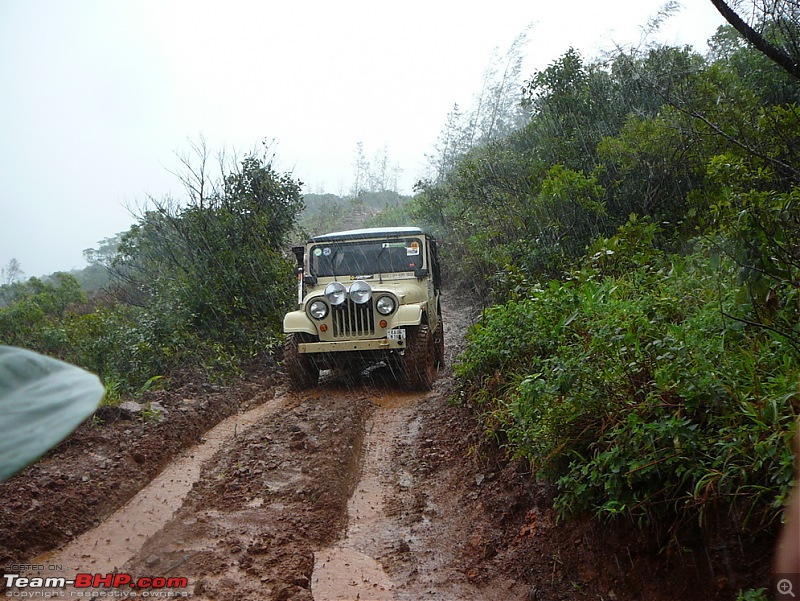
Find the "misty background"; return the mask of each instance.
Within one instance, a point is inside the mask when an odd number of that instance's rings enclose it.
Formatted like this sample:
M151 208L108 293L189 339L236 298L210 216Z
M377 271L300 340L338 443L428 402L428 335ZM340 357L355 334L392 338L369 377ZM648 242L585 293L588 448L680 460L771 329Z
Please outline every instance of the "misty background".
M129 227L146 199L180 195L181 183L174 175L191 142L203 138L211 151L245 154L267 139L276 154L276 167L302 180L305 192L347 194L352 184L357 145L367 157L383 152L395 170L397 191L406 195L429 168L426 160L454 104L467 108L480 89L488 65L524 34L522 79L545 67L572 46L589 59L619 46L642 45L649 22L664 5L659 0L532 2L500 0L487 7L465 9L462 3L409 1L398 5L360 1L271 3L237 0L223 4L208 2L7 0L0 5L0 76L5 91L0 97L2 185L0 189L0 266L15 258L27 277L84 267L83 250ZM652 39L674 44L689 44L701 51L722 20L709 1L688 1L658 28Z

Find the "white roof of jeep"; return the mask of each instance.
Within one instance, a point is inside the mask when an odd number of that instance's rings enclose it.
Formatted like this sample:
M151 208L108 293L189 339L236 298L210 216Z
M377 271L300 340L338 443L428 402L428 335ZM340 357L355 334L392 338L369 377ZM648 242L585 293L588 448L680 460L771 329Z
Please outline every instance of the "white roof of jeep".
M384 236L424 235L424 233L420 228L414 227L381 227L377 228L357 229L331 233L310 237L309 242L335 241L365 239Z

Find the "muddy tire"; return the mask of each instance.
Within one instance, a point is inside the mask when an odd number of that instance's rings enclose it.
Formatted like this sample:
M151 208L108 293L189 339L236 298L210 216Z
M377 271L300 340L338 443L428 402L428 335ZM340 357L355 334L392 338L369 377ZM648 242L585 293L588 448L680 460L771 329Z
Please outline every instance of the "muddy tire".
M316 385L319 375L319 369L312 359L308 355L299 353L298 344L303 341L298 334L289 334L286 339L284 345L284 367L289 387L293 390L302 390Z
M432 333L427 325L406 328L407 343L403 359L405 376L408 387L417 390L431 390L436 372L436 350Z

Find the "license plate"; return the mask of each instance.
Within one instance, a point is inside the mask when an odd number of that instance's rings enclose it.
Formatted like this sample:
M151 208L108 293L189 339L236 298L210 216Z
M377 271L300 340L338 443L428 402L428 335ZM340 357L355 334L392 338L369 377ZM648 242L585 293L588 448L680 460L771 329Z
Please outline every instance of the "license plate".
M406 337L406 333L405 329L401 328L396 328L388 331L387 336L388 339L393 340L405 341Z

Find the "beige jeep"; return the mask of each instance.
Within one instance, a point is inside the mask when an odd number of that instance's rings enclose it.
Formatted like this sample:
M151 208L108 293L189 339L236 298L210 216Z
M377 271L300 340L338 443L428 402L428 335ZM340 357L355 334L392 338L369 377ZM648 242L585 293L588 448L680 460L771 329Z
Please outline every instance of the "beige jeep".
M383 361L411 388L427 390L432 387L437 368L444 360L444 345L440 298L441 278L435 239L416 227L393 227L344 231L311 237L305 246L293 248L298 261L298 309L285 315L283 328L286 335L284 365L291 388L300 389L315 385L321 369L358 368L368 363Z

